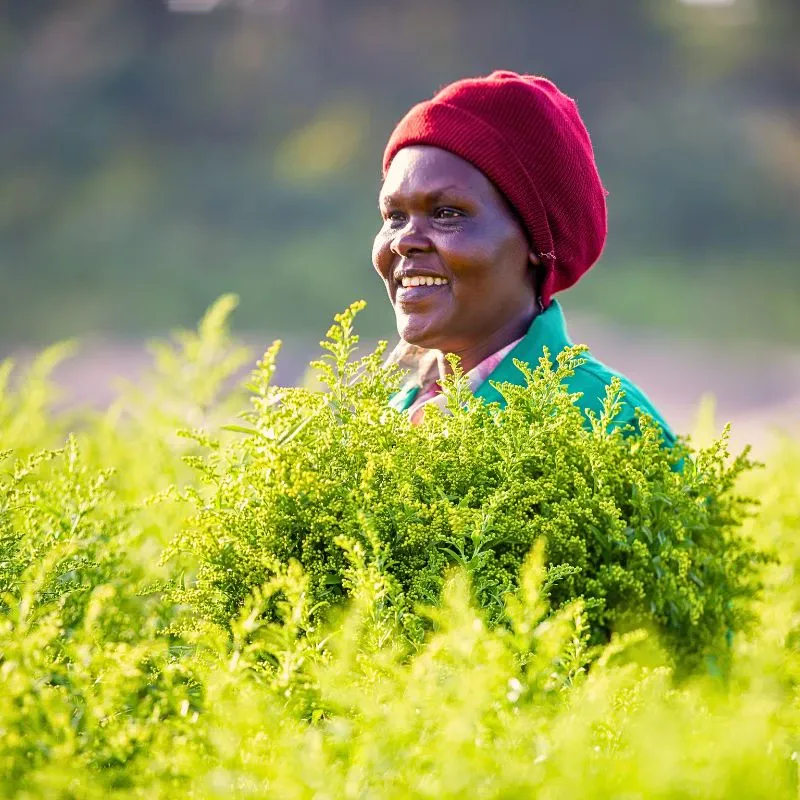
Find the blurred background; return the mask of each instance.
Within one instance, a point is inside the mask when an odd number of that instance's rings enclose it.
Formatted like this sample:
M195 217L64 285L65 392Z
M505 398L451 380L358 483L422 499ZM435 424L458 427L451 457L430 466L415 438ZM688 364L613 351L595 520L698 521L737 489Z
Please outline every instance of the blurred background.
M283 379L294 379L334 313L359 297L369 301L360 323L364 338L393 337L393 315L370 261L382 148L393 126L409 107L451 80L503 68L546 75L577 100L594 142L600 172L609 191L610 237L602 260L580 285L563 296L574 339L590 343L599 356L638 381L680 429L687 427L703 393L716 394L721 415L758 428L800 419L800 2L796 0L415 0L391 3L357 0L0 0L0 355L27 355L45 343L77 335L83 340L82 354L61 368L62 380L77 401L105 402L113 374L133 375L143 366L143 338L193 324L216 297L229 290L242 296L233 324L260 349L275 335L289 341Z

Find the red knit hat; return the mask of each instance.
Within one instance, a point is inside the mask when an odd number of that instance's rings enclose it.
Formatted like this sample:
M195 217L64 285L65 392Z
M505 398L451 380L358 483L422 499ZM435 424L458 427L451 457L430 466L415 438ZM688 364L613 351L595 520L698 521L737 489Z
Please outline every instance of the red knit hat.
M606 194L597 171L590 139L574 101L545 78L498 70L487 77L461 80L448 85L432 98L413 107L395 128L384 151L383 166L384 176L398 150L409 145L433 145L457 154L484 173L510 202L524 223L531 243L547 270L541 289L544 308L548 306L554 293L572 285L599 259L607 234Z

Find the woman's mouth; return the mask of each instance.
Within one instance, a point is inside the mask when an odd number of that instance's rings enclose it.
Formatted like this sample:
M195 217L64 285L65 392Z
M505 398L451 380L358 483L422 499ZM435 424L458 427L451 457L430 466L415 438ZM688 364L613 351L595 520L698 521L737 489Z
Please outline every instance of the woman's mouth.
M401 305L414 305L449 289L451 283L445 278L440 278L424 277L423 276L412 278L404 278L397 288L396 301Z
M399 283L396 293L396 301L403 305L408 305L423 301L438 293L447 290L450 282L445 278L430 276L414 276L412 277L403 277Z
M416 276L403 276L400 281L401 288L410 288L420 286L446 285L450 282L445 278L436 276L429 276L420 275Z

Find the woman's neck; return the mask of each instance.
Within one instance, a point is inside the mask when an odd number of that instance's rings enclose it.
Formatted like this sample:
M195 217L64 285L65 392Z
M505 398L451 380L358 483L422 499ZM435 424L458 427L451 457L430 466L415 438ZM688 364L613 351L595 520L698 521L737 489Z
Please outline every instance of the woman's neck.
M466 373L473 369L488 357L525 335L534 319L538 314L538 305L534 305L523 314L511 320L490 335L455 353L459 357L461 369ZM452 370L444 352L438 350L437 359L440 378L450 374Z

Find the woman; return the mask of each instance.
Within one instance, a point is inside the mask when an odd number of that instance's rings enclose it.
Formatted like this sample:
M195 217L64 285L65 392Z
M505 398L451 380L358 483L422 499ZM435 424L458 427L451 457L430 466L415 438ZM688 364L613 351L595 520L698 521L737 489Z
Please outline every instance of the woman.
M607 231L605 192L597 172L590 140L574 102L545 79L502 70L484 78L459 80L410 110L393 131L383 155L383 183L379 200L383 223L373 246L373 265L384 281L393 306L401 341L392 358L413 369L412 378L393 399L392 406L407 411L417 423L428 404L444 405L437 380L449 370L445 354L456 353L476 395L488 401L504 402L489 381L522 383L523 375L513 363L514 358L536 365L546 346L553 359L569 342L560 305L552 295L574 284L600 257ZM566 383L569 392L582 392L581 408L599 412L608 382L618 374L587 353L585 362ZM675 441L672 432L644 394L621 375L626 400L615 424L636 426L635 408L650 415L661 425L666 443Z

